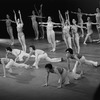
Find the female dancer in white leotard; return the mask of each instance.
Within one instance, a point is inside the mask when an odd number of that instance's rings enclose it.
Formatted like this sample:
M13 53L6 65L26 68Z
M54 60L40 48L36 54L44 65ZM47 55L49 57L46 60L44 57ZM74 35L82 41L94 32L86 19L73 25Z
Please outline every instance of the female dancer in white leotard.
M14 10L15 21L17 26L18 38L19 42L21 43L22 49L22 50L26 52L26 47L25 36L23 32L23 24L24 26L22 19L20 11L18 11L20 18L21 19L17 19L15 11Z
M45 22L41 23L43 27L44 25L47 29L47 39L48 41L51 45L52 46L52 50L50 50L54 52L56 49L56 44L55 37L55 33L53 29L54 27L58 27L53 25L59 25L61 23L56 23L52 22L52 20L50 16L49 15L48 20L45 24Z
M71 26L72 30L73 39L74 39L76 45L75 46L76 50L77 48L76 53L78 53L79 55L80 51L80 47L79 40L80 38L78 32L78 28L86 28L81 26L80 26L76 24L76 20L74 18L72 21L73 25Z
M60 9L59 12L59 17L62 19L60 20L62 25L62 29L63 35L62 33L63 39L67 47L68 48L72 48L71 38L70 33L70 25L69 16L69 12L67 12L69 11L65 12L66 20L64 23L64 19L61 14Z
M96 23L99 23L96 27L97 27L97 30L99 35L99 39L98 40L96 40L100 42L100 10L99 8L96 8L96 13L92 14L86 14L90 16L95 16L96 18Z
M91 22L90 17L88 17L87 20L88 22L82 24L86 24L87 28L87 35L86 36L83 44L87 45L86 44L86 42L89 37L89 41L92 42L91 35L93 32L92 28L92 24L97 25L99 24L97 23L95 23Z

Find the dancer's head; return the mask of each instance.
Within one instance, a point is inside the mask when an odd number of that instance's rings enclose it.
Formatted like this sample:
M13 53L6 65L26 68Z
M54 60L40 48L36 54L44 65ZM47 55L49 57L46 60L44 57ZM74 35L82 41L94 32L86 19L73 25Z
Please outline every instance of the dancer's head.
M66 56L69 57L71 55L73 55L73 49L69 48L67 49L66 49L65 53L66 51Z
M12 48L10 47L6 47L6 52L9 52L7 53L12 52Z
M78 12L81 13L81 9L79 8L78 7Z
M87 17L87 21L90 22L90 20L91 22L90 17Z
M35 51L35 47L36 46L33 45L29 46L30 53L32 51Z
M45 65L45 69L48 71L52 70L53 68L52 64L49 63Z
M96 8L96 12L99 13L100 12L99 8Z
M49 15L48 17L48 21L52 21L51 17Z
M11 17L7 14L6 17L8 19Z
M72 21L73 24L76 24L76 20L74 18Z
M33 15L35 15L34 9L32 12Z

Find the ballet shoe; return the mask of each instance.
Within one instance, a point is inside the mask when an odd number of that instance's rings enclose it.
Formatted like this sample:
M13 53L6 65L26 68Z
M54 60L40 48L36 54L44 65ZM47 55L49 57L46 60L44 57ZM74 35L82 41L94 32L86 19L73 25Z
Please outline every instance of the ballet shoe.
M84 43L82 44L86 45L88 44Z
M33 40L38 40L38 38L36 38Z
M44 39L44 37L40 37L40 39Z
M53 49L49 51L55 52L55 49Z

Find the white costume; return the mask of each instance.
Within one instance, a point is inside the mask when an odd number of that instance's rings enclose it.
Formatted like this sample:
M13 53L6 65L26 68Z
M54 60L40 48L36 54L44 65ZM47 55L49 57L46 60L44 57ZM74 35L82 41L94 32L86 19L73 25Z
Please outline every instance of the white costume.
M60 62L61 60L61 58L49 58L47 54L47 53L42 50L38 49L36 49L35 52L35 61L33 65L34 66L38 69L38 66L40 59L45 59L50 62Z
M24 56L27 57L30 55L24 51L17 49L12 49L12 54L16 56L17 61L23 61L23 58ZM35 55L30 56L33 57L35 57Z

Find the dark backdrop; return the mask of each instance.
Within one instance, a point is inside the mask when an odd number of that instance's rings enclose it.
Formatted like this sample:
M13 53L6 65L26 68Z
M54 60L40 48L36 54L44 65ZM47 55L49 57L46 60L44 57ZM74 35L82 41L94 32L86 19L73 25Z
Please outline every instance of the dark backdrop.
M95 9L100 6L99 4L99 0L0 0L0 19L5 19L6 14L9 14L12 20L14 20L13 12L13 8L16 12L19 10L21 10L23 22L24 22L24 26L23 30L25 34L26 37L34 37L34 32L31 25L31 21L29 17L27 16L31 15L32 10L34 9L34 4L36 7L38 11L40 7L40 4L43 4L43 15L44 17L45 15L46 19L43 19L44 22L45 20L46 22L47 18L47 16L51 16L53 21L55 22L59 22L58 11L58 9L60 9L64 17L64 12L68 9L70 11L77 11L77 9L78 7L82 9L82 12L93 13L95 13ZM6 31L6 27L5 22L1 22L0 20L0 38L8 38L9 36ZM12 24L14 31L14 35L16 38L17 34L16 29L16 25L14 24ZM77 21L77 19L76 15L72 14L70 14L70 19L75 18ZM90 18L95 22L95 18L94 17ZM84 21L86 21L86 19L87 18L83 17Z

